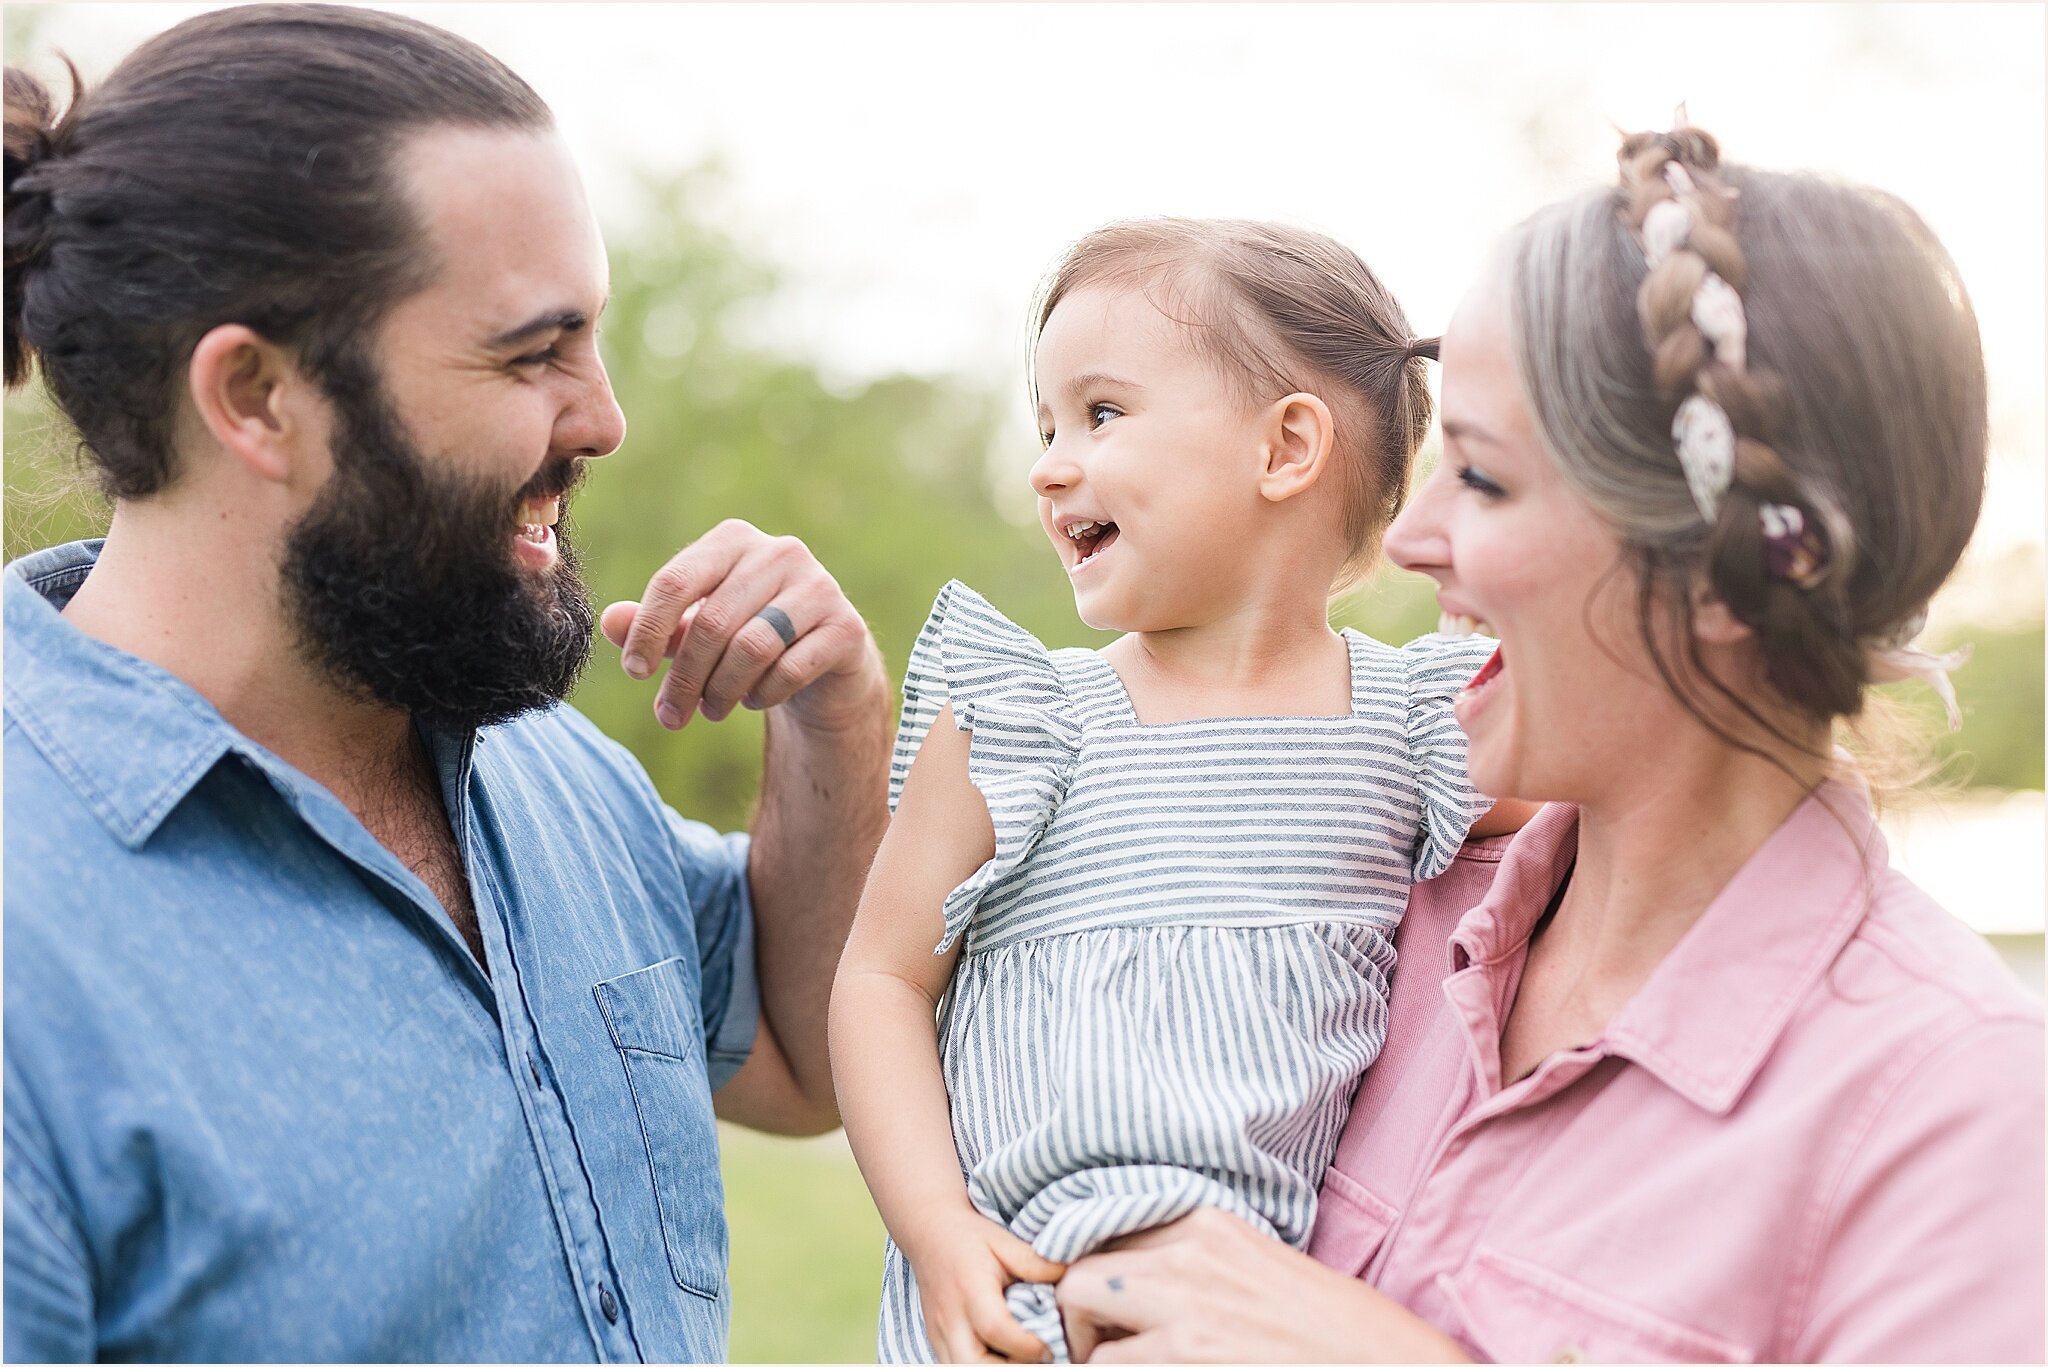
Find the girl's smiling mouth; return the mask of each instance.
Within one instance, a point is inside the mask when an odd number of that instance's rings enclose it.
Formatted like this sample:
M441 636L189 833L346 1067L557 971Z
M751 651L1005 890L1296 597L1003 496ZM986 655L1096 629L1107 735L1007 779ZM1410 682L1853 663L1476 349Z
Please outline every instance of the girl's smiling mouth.
M1069 568L1069 574L1075 573L1092 563L1118 539L1118 526L1112 521L1079 518L1061 518L1055 525L1076 551L1078 558Z

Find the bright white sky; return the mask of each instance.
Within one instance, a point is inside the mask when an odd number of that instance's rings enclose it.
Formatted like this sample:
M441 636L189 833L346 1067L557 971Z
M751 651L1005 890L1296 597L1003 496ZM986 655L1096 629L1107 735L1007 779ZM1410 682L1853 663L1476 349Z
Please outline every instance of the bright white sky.
M1998 458L1977 557L2042 543L2044 319L2044 8L2034 5L686 5L588 3L391 5L482 41L541 91L582 159L601 217L623 226L635 208L632 172L722 156L734 179L720 218L785 267L792 287L772 330L848 381L893 370L953 371L1016 388L1015 431L1029 442L1019 376L1027 299L1066 242L1113 217L1166 212L1281 218L1317 227L1355 246L1403 298L1419 331L1439 330L1498 232L1553 196L1612 178L1613 127L1664 127L1679 98L1738 161L1826 170L1899 192L1929 219L1954 254L1979 310L1992 374ZM60 46L94 77L139 40L211 5L49 5L31 61Z

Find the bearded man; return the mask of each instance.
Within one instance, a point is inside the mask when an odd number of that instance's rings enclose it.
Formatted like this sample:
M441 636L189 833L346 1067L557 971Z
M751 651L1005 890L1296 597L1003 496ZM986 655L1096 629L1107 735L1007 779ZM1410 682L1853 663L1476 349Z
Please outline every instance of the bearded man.
M354 8L263 5L204 14L146 43L62 114L35 81L6 71L5 376L11 387L37 368L116 503L109 535L17 560L5 576L5 1345L8 1358L705 1360L724 1355L730 1306L714 1113L776 1132L816 1132L837 1123L823 1029L831 972L885 816L889 689L862 621L801 544L730 522L681 552L604 623L636 678L673 656L655 702L664 722L769 708L765 786L752 835L722 836L666 808L639 765L562 702L590 652L593 614L569 543L566 496L625 431L594 341L607 290L606 258L577 174L540 98L475 45L421 23Z

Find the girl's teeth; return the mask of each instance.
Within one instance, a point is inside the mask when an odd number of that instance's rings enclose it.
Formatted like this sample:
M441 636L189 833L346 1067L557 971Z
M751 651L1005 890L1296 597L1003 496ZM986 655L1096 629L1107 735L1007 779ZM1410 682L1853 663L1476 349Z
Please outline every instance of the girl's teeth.
M1441 613L1438 628L1439 634L1454 637L1467 637L1478 635L1497 640L1497 633L1487 624L1467 615L1448 613Z

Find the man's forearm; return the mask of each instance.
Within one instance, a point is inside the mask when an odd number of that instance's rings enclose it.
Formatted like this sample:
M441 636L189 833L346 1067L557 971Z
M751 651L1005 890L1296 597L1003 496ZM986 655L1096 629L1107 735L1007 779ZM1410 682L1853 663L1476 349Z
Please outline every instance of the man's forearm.
M871 698L844 711L833 725L800 720L777 708L768 714L764 784L755 820L749 874L756 919L756 950L764 1029L772 1031L799 1089L809 1101L836 1114L827 1039L828 1007L833 976L872 859L888 822L887 787L892 727L892 697L877 659L873 662Z

